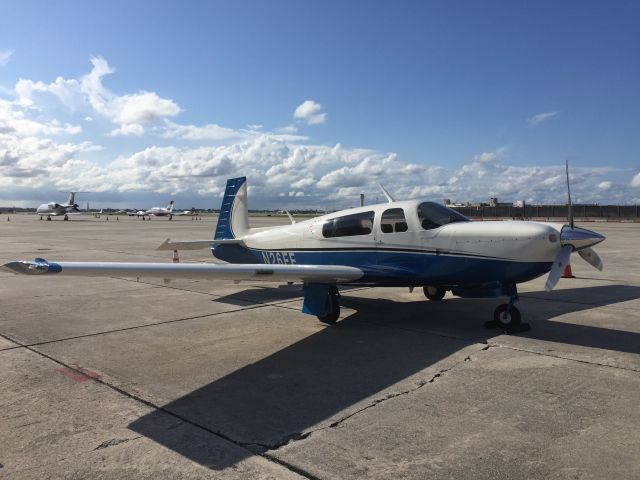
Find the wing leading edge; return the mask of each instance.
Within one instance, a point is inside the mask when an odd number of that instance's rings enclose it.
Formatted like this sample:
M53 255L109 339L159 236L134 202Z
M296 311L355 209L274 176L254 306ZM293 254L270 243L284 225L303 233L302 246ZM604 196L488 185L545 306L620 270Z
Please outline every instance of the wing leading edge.
M343 283L359 279L365 273L356 267L323 265L290 265L240 264L204 264L137 263L99 262L51 262L38 258L33 261L15 261L4 264L1 268L6 271L29 275L56 274L83 276L144 277L175 278L224 279L236 281L256 281L283 282L298 281L312 283Z

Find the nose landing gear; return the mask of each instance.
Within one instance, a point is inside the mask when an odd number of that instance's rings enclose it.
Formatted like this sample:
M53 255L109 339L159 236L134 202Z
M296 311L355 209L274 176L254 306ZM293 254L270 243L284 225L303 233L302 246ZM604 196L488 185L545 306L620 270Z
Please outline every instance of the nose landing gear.
M508 287L508 293L510 297L509 303L499 305L494 312L494 319L484 323L486 328L500 328L504 333L511 334L529 331L531 327L528 323L521 323L521 315L519 310L514 305L515 302L519 300L516 286L515 285Z

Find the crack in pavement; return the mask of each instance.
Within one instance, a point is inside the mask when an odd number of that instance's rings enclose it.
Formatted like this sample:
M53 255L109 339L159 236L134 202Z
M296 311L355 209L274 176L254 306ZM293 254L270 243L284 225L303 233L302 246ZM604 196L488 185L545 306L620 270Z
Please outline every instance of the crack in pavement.
M473 360L470 353L462 360L445 369L441 369L428 380L421 380L412 388L399 392L390 392L380 398L375 399L365 406L349 414L342 417L326 426L304 432L298 432L288 435L276 442L268 444L255 442L241 442L242 445L249 449L255 449L257 453L265 454L268 452L272 452L290 444L306 439L318 432L331 429L338 428L349 419L365 411L396 398L410 394L432 383L460 365ZM488 350L491 346L487 345L477 351L480 352Z
M142 438L142 434L138 436L130 438L119 438L121 439L114 438L103 442L99 445L93 449L94 451L103 449L118 445L124 443Z

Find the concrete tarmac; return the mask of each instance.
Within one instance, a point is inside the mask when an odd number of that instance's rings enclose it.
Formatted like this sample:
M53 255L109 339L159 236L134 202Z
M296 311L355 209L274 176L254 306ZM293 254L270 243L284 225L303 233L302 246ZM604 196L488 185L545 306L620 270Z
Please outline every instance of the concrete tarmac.
M544 277L520 286L520 311L533 330L514 336L483 328L501 299L459 299L449 295L441 302L428 302L420 290L369 288L343 290L341 320L331 328L302 313L299 286L191 280L165 282L143 279L0 275L0 479L81 478L208 478L243 479L263 478L556 479L640 479L640 224L591 223L582 225L608 236L596 249L606 265L603 273L593 269L576 255L571 262L576 279L562 279L554 292L545 293ZM39 221L37 216L10 215L10 221L0 216L0 262L38 257L62 261L171 261L171 253L154 251L167 237L178 240L211 238L216 218L155 219L74 217L69 221ZM182 262L213 261L207 250L180 253ZM253 226L286 223L287 218L252 218Z

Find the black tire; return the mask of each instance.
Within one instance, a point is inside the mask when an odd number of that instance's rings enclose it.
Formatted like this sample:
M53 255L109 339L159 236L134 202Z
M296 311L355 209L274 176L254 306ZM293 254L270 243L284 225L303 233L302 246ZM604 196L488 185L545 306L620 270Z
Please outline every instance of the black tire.
M514 306L509 307L509 304L501 304L495 309L494 314L494 321L496 325L503 329L508 330L512 330L516 328L520 325L521 321L521 315L518 309Z
M330 311L327 315L323 316L316 317L322 322L326 324L335 324L339 318L340 312L340 306L338 296L339 295L332 293L329 294L330 307Z
M423 289L424 294L429 300L434 301L439 301L443 299L446 293L446 288L439 286L424 286Z

